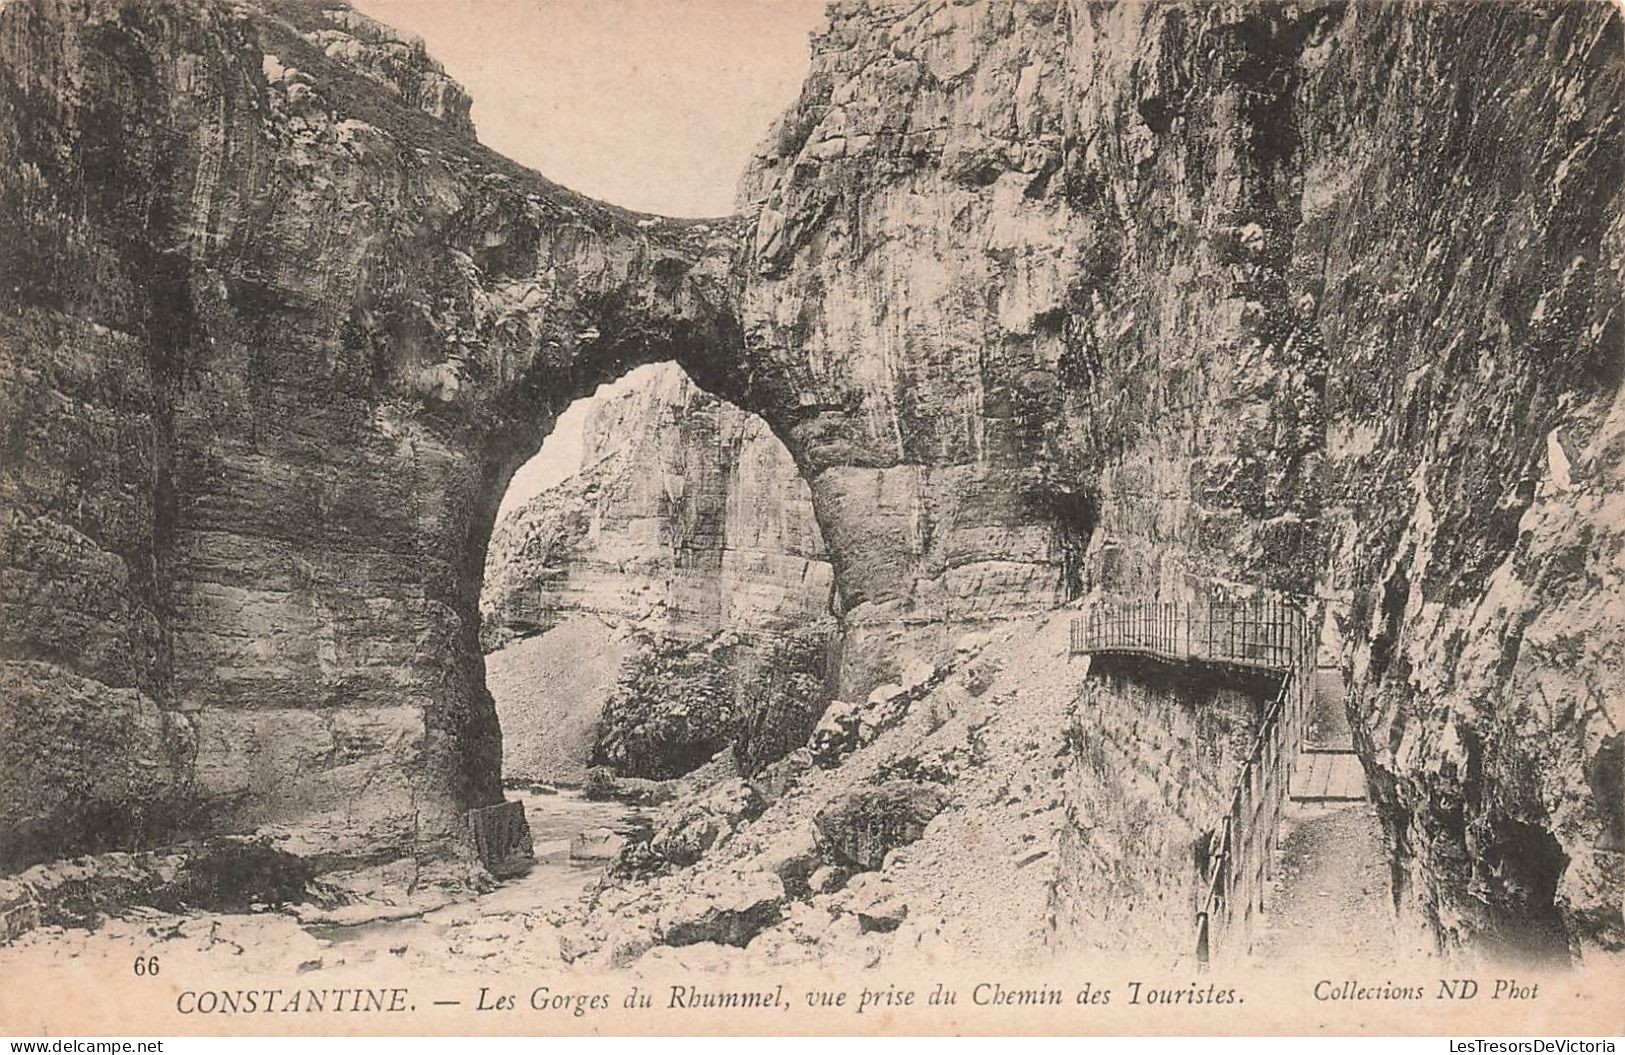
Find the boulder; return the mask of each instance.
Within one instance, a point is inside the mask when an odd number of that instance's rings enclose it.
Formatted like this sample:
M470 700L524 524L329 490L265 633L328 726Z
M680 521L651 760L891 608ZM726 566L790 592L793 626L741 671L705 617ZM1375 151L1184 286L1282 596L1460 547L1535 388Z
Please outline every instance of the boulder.
M582 790L584 797L592 801L616 801L645 806L659 805L672 800L675 794L669 782L635 777L622 777L606 766L598 766L588 770Z
M845 701L836 700L831 702L813 731L808 743L808 750L814 762L822 768L830 768L859 746L860 720L854 705Z
M701 942L680 947L656 946L651 948L636 961L640 971L655 974L670 972L682 974L723 972L736 967L743 955L738 947L712 942Z
M893 683L887 683L878 686L872 690L866 699L864 709L871 711L884 708L906 695L909 689L901 684Z
M782 881L769 871L716 874L660 916L656 931L659 943L677 946L706 942L743 947L760 932L780 920L786 895Z
M683 866L695 863L713 846L728 836L741 825L760 815L764 805L760 796L750 784L737 778L723 783L702 799L678 811L672 819L655 833L650 846L657 857L671 864Z
M926 697L943 682L948 668L939 669L918 659L906 667L901 681L879 685L870 692L862 704L855 705L844 701L835 701L830 704L808 741L808 748L814 761L822 768L831 768L852 752L873 742L883 732L898 725L907 717L913 704Z
M920 659L915 659L905 666L901 679L902 688L910 691L919 689L927 686L937 674L936 668L930 663Z
M0 882L0 940L6 940L38 924L94 927L103 917L120 915L135 906L171 911L187 908L204 908L217 911L248 911L251 907L288 904L305 899L312 872L308 863L257 839L221 837L163 850L138 853L110 852L39 864Z
M908 905L892 883L877 873L866 873L853 877L846 890L846 908L857 916L862 931L888 933L897 929L908 915Z
M714 846L731 836L738 828L759 816L765 807L762 797L750 783L736 777L723 781L693 801L674 804L669 813L656 825L649 839L630 839L620 852L612 871L621 876L650 874L671 867L684 867L694 864Z
M758 771L750 780L751 785L768 805L785 796L796 784L800 777L815 765L811 750L803 747Z
M848 873L844 868L831 865L821 865L813 871L808 880L809 892L814 895L832 893L839 890L846 881Z
M624 925L614 929L609 933L600 949L598 960L601 966L611 969L621 969L635 962L656 945L654 936L648 928L632 925Z
M822 864L817 844L817 831L810 825L802 825L775 836L752 861L753 865L778 876L792 897L802 897L810 892L810 877Z
M858 787L832 800L814 817L821 847L832 860L847 864L857 871L870 871L882 867L887 852L917 840L927 825L947 803L949 797L939 786L915 781L893 780L879 785Z
M967 750L962 743L913 752L895 753L883 760L877 772L881 780L897 780L919 783L949 784L956 779L966 763Z
M591 861L608 861L616 858L627 844L626 837L612 828L600 827L585 830L576 834L570 844L569 856L570 860Z
M41 920L40 905L32 889L27 885L14 880L0 880L0 945L8 942L40 925Z
M733 827L727 818L701 811L682 814L672 823L657 832L649 847L657 861L666 865L683 867L694 864L717 843L732 833Z

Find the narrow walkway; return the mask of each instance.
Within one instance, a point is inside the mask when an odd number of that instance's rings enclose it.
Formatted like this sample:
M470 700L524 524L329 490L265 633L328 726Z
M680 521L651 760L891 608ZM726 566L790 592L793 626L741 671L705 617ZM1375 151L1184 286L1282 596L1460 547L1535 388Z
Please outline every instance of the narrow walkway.
M1395 962L1394 921L1386 853L1375 813L1368 803L1292 803L1286 808L1272 889L1273 903L1266 903L1255 938L1254 955L1260 962L1279 965L1354 959L1373 966Z
M1364 774L1354 750L1345 704L1346 691L1340 670L1323 667L1316 671L1315 689L1305 719L1304 746L1293 775L1290 798L1284 812L1271 889L1274 897L1266 904L1255 939L1254 954L1262 961L1274 964L1310 963L1351 958L1374 966L1395 960L1394 922L1386 851L1374 809L1368 802Z
M1356 802L1365 800L1364 774L1357 757L1351 752L1303 751L1292 779L1291 800L1297 802Z
M1304 747L1299 756L1291 782L1290 797L1294 802L1363 802L1367 797L1363 770L1355 753L1345 705L1346 692L1340 670L1334 667L1321 667L1316 670L1314 689L1305 718Z
M1304 669L1318 642L1306 625L1308 614L1297 600L1267 593L1230 596L1220 590L1194 603L1127 600L1094 603L1071 627L1070 654L1106 653L1148 655L1170 662L1195 662L1267 669L1282 678L1278 694L1263 704L1257 733L1200 874L1206 889L1195 916L1197 960L1202 963L1250 953L1265 960L1310 962L1356 956L1383 963L1393 959L1393 916L1385 848L1347 717L1347 685L1337 665Z

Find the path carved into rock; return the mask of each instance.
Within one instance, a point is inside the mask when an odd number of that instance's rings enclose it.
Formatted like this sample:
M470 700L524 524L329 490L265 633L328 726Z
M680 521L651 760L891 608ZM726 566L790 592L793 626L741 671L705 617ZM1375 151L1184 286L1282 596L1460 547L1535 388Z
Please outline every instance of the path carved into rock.
M1346 691L1340 671L1324 667L1316 670L1315 689L1305 723L1305 741L1292 777L1290 800L1283 815L1271 889L1254 946L1254 955L1263 962L1279 964L1349 958L1377 966L1395 961L1394 914L1386 852L1376 814L1366 795L1365 776L1354 750L1344 702Z
M1253 954L1261 962L1278 965L1348 959L1375 966L1395 962L1394 916L1386 854L1374 808L1368 803L1307 803L1294 801L1287 806L1272 888L1273 900L1264 906Z

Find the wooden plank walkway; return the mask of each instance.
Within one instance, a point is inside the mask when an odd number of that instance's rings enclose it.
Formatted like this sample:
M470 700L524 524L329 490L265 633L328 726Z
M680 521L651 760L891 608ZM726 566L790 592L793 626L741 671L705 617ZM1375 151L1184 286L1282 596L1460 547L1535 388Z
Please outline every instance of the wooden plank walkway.
M1365 773L1353 751L1316 751L1306 750L1300 754L1291 782L1290 797L1298 802L1339 802L1362 801L1366 799Z
M1353 736L1347 720L1346 701L1347 692L1341 671L1334 667L1320 667L1315 671L1313 696L1307 703L1305 747L1298 757L1291 781L1290 798L1295 802L1323 803L1364 801L1367 797L1365 774L1353 749Z

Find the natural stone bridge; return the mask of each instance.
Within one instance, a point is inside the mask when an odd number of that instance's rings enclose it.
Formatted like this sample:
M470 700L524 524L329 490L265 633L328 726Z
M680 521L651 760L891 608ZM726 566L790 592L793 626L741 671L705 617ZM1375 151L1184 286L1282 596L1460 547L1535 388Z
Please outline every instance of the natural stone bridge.
M0 9L0 146L17 176L0 189L0 224L14 234L0 269L0 350L9 432L4 489L0 838L9 869L54 855L215 832L256 832L321 866L449 856L466 810L500 801L501 745L478 646L478 597L490 531L508 482L571 402L644 362L676 360L698 384L765 418L807 475L835 565L847 624L880 626L918 607L927 626L992 605L1001 614L1044 609L1057 599L1063 562L1054 537L1076 533L1031 486L1037 467L911 447L958 427L898 422L884 405L909 398L907 377L865 396L855 390L862 364L823 364L816 380L759 290L749 311L741 285L805 231L753 232L742 218L695 222L636 214L574 194L478 145L466 96L420 48L337 3L89 0L71 14L41 0ZM856 690L889 676L897 657L853 648L847 672ZM925 460L945 463L936 481L916 469Z
M4 698L0 835L9 867L63 852L202 831L258 831L317 863L442 857L464 809L500 800L500 743L478 649L478 597L487 540L508 480L570 402L643 361L678 359L699 379L737 392L741 338L726 286L739 225L643 217L572 194L478 146L466 117L469 100L422 54L342 7L101 2L71 16L35 2L0 10L0 143L9 171L0 217L13 240L2 261L0 344L6 375Z

